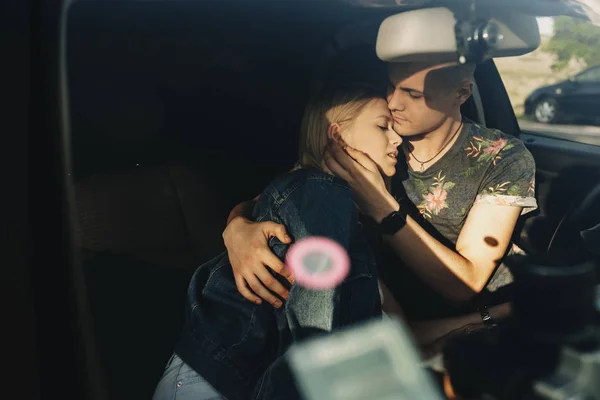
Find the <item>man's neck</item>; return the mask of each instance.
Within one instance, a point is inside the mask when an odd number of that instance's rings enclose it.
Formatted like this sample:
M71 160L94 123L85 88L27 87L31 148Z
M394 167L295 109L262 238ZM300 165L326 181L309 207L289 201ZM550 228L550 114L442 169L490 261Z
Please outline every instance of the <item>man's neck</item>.
M462 118L460 114L456 116L450 117L445 121L435 130L414 138L406 137L405 139L409 153L412 153L413 157L409 156L409 162L411 158L415 158L422 161L430 160L432 157L436 157L429 164L433 163L449 151L459 135L458 131L462 123Z

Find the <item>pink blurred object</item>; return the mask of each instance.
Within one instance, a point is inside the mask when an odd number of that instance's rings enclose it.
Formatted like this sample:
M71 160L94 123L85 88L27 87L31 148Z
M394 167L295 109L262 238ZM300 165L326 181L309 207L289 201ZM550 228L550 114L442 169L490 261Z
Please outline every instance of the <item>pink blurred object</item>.
M298 284L307 288L316 289L327 289L332 288L340 284L348 274L350 267L350 261L347 253L341 245L334 241L325 237L314 236L300 240L291 246L287 253L286 262L294 274L295 280Z

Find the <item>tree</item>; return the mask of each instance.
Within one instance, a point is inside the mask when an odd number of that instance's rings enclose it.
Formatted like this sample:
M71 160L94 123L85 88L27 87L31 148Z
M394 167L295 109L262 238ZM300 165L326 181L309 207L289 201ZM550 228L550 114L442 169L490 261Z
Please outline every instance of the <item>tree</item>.
M569 62L573 59L584 62L588 66L592 66L600 63L600 27L596 26L589 22L565 16L560 16L555 18L554 25L554 34L547 44L543 48L544 51L554 54L556 57L555 63L551 66L553 70L558 71L563 69L568 66Z

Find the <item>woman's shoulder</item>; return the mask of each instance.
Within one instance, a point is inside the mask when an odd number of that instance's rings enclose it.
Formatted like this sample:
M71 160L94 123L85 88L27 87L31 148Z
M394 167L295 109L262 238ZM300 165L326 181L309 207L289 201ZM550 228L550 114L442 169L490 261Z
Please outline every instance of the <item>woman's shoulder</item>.
M255 209L255 213L261 215L267 210L281 207L284 203L292 201L302 203L310 202L309 198L315 200L318 198L327 198L332 200L344 198L353 199L351 190L348 184L343 180L335 176L314 168L299 168L292 171L280 175L270 182L261 194L259 200Z
M348 184L343 180L335 176L313 168L300 168L279 176L272 181L262 193L254 209L254 218L261 221L270 218L274 218L275 213L283 217L282 211L286 216L301 214L308 212L313 216L325 213L337 214L354 209L354 200L352 192Z
M286 193L300 188L309 184L313 185L316 184L326 186L338 186L350 190L350 188L345 181L331 174L315 168L310 168L300 167L279 176L269 183L267 189L279 193Z

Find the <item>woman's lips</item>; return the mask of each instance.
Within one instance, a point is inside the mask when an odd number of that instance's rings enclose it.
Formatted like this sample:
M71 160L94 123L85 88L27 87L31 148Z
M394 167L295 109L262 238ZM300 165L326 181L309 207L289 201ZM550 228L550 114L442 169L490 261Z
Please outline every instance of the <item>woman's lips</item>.
M393 116L393 120L396 122L402 123L407 122L408 122L408 120L397 116Z

